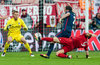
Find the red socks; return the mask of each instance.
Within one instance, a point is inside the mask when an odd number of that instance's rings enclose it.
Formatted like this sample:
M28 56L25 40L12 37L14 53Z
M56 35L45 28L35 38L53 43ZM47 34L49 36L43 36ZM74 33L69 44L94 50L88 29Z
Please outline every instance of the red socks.
M62 53L59 53L58 56L59 57L63 58L67 58L69 56Z
M44 37L42 38L40 39L42 40L46 40L44 41L52 42L53 40L53 38L49 37Z

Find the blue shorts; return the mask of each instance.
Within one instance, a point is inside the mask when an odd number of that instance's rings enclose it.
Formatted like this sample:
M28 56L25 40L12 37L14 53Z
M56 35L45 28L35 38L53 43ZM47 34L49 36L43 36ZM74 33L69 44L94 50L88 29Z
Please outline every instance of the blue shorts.
M71 36L71 32L65 31L63 30L57 34L56 33L56 37L65 37L69 38Z

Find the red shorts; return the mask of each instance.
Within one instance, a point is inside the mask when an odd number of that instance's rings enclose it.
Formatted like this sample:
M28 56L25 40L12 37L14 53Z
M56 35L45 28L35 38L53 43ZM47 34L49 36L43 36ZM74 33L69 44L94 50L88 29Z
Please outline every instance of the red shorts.
M64 53L71 51L74 49L73 42L71 38L69 38L59 37L60 44L65 45L61 48L64 49Z
M59 38L60 44L65 45L69 45L74 42L71 40L73 39L69 38L59 37L58 40Z
M72 46L73 47L69 46L63 46L62 48L64 51L64 53L68 52L73 50L75 48Z

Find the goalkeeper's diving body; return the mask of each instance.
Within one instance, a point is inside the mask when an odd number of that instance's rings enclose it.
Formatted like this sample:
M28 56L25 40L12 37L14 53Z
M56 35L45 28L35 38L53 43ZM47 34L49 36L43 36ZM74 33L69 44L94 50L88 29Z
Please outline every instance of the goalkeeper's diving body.
M34 56L31 50L29 45L25 39L23 35L21 35L21 31L20 31L23 26L23 28L26 32L28 29L23 20L19 18L19 16L18 11L15 11L13 16L14 17L9 20L8 21L5 27L4 26L4 31L8 31L8 36L7 34L8 38L7 36L7 42L5 44L4 50L2 54L1 55L3 58L5 56L6 52L6 51L8 48L11 42L13 42L15 39L18 43L19 41L22 45L24 43L25 48L28 50L31 57L35 57Z

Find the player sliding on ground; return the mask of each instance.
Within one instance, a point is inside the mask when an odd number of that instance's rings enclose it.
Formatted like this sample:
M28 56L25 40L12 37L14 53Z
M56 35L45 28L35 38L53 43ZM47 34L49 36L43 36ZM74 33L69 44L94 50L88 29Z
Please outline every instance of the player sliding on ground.
M7 42L5 44L4 50L2 55L0 56L4 57L6 53L6 51L8 48L11 42L13 42L13 40L17 40L16 41L21 43L22 45L24 42L24 45L29 52L31 57L34 57L34 55L33 55L29 45L25 39L23 35L21 35L21 30L20 32L22 26L24 30L27 31L28 29L23 20L19 18L19 16L18 11L15 11L13 16L14 17L9 20L8 21L4 29L6 32L8 29L8 35Z
M56 51L56 56L63 58L67 58L71 59L73 57L70 55L65 55L65 53L69 52L76 48L84 48L86 52L86 58L90 58L87 56L89 56L88 47L89 43L88 45L88 39L90 39L92 37L96 37L96 35L89 33L85 33L77 37L71 38L73 37L68 38L62 37L56 38L58 37L52 37L54 38L48 37L44 37L40 39L46 41L50 42L59 43L63 45L64 45L61 50L60 49L57 53ZM37 41L39 37L36 36Z

